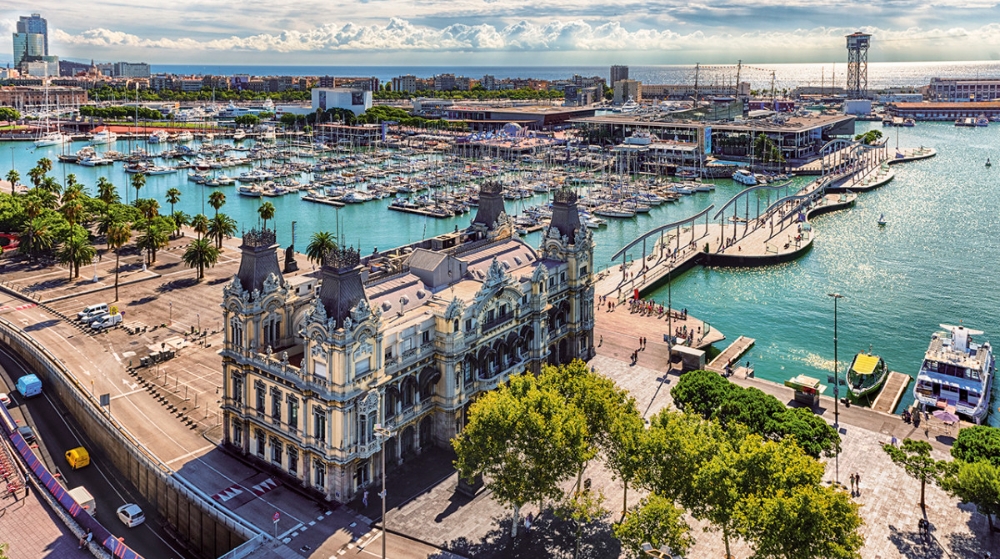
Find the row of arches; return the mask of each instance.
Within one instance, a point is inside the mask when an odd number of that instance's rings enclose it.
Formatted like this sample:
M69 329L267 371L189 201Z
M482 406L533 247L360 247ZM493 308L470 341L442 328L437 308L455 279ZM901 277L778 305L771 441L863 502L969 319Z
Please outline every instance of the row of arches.
M435 386L442 376L436 368L428 366L424 368L418 373L413 373L406 376L399 382L388 387L385 392L385 418L391 418L410 409L414 406L433 397L435 393Z
M463 365L464 379L465 384L469 384L478 379L490 379L516 364L525 360L530 352L532 341L534 337L534 327L525 324L519 331L513 331L504 336L496 338L489 344L482 347L476 352L471 352L466 355Z

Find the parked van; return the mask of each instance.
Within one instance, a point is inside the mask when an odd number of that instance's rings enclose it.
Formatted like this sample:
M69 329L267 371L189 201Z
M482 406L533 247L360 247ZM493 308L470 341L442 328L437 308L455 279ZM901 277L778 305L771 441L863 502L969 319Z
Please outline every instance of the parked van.
M115 326L121 323L123 319L122 314L119 313L115 314L105 314L92 322L91 327L92 329L99 330Z
M68 493L78 504L92 516L96 516L97 508L94 498L85 487L81 486L69 490Z
M109 307L107 303L101 303L88 306L82 311L78 313L78 319L88 324L98 317L109 312Z
M75 470L86 466L90 464L90 459L88 451L83 447L77 447L66 452L65 457L71 468Z
M34 374L29 374L19 378L17 381L16 386L19 393L25 398L40 395L42 391L42 384L39 378Z

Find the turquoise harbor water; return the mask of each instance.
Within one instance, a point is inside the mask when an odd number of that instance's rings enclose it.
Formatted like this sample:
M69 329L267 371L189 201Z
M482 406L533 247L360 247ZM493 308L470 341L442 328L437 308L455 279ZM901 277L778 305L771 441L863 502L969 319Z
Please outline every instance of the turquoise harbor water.
M1000 124L984 128L958 128L946 123L920 123L914 128L884 129L892 146L898 133L900 147L930 146L939 150L936 158L894 167L897 178L881 189L861 195L855 208L814 219L818 236L813 250L795 262L779 266L745 270L696 268L675 279L672 286L674 308L684 308L724 332L731 341L741 334L756 338L757 344L747 356L760 377L780 382L801 373L825 380L833 370L833 302L826 294L835 291L845 295L838 305L840 370L844 371L855 353L870 347L885 358L892 369L914 376L932 333L940 323L960 322L986 332L986 338L1000 344L1000 294L995 285L1000 253ZM297 221L297 245L301 251L313 231L333 230L339 220L345 243L360 246L364 254L376 247L387 248L467 226L472 214L443 220L388 211L386 199L340 208L300 201L298 194L266 199L276 206L278 239L283 246L291 241L291 221ZM610 254L648 228L689 216L714 203L718 208L740 189L730 180L721 180L715 193L697 193L630 220L609 220L608 227L595 231L597 268L608 267ZM184 171L171 175L149 177L141 196L158 198L163 212L170 211L163 198L167 189L178 186L184 194L177 208L191 214L213 211L204 203L211 189L189 182ZM4 175L12 162L23 178L41 156L56 160L60 148L31 149L27 143L0 143L0 167ZM53 175L61 179L71 172L92 190L98 176L106 176L131 198L135 195L121 166L92 168L54 162ZM222 188L228 200L223 210L247 228L257 224L256 209L265 199L240 197L233 187ZM520 202L508 202L508 210L515 214L520 206L544 202L542 195ZM875 224L880 212L891 222L883 229ZM656 300L667 301L665 286L652 295ZM983 166L988 156L997 163L991 170ZM115 149L128 151L128 143L120 141ZM226 171L231 177L246 169ZM537 233L527 239L537 246ZM859 122L859 132L870 125ZM908 391L903 403L912 401Z

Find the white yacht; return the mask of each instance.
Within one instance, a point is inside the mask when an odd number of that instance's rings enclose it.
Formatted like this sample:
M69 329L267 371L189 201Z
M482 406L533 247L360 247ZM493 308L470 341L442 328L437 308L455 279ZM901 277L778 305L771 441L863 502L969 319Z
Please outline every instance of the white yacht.
M116 134L107 128L92 135L90 142L91 145L112 144L117 140L117 134Z
M965 327L941 324L944 330L934 333L917 376L914 392L915 401L925 410L954 408L954 413L978 424L983 422L989 411L990 393L995 364L991 346L987 340L977 344L972 337L982 335L982 331L972 330Z
M149 135L148 140L149 143L166 143L169 137L169 133L164 130L156 130Z
M189 131L185 131L177 134L176 139L177 142L189 142L194 139L194 135Z
M753 173L746 169L737 169L733 174L731 178L735 181L746 186L753 186L757 184L757 178Z
M639 103L638 103L630 96L626 102L622 104L620 108L620 112L625 113L631 113L637 111L640 107Z
M233 136L233 140L235 141L239 141L245 139L246 135L245 131L241 129L237 129L234 133Z
M58 131L53 131L45 134L33 142L34 147L45 147L58 145L62 145L72 142L71 137Z

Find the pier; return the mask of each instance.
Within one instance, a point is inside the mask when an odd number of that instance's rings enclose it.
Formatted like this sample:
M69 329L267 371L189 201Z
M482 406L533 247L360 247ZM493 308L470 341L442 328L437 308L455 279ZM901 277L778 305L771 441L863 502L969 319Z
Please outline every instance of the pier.
M890 371L884 386L872 405L871 409L878 412L892 414L899 403L909 384L912 380L911 377L900 372Z
M736 364L739 360L755 343L755 339L741 335L706 366L706 370L721 374L725 374L727 365ZM752 369L748 367L740 367L737 369L730 369L730 372L739 373L745 378Z

